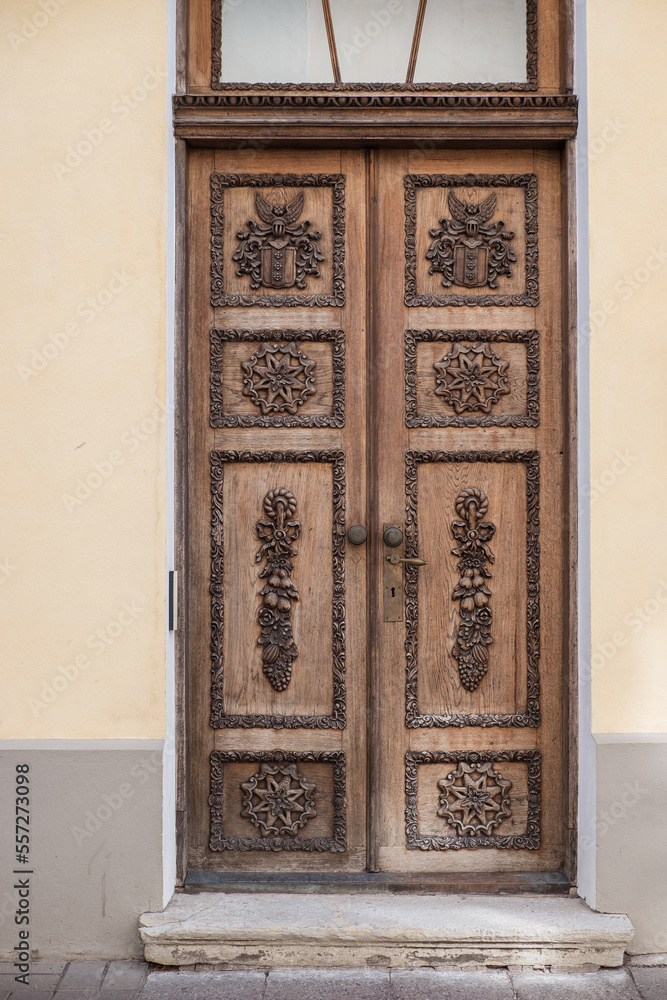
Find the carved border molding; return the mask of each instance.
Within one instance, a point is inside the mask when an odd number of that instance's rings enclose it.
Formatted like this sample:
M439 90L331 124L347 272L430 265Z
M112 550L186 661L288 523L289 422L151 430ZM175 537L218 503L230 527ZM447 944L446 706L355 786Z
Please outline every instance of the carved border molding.
M360 91L399 91L405 93L414 93L437 90L490 91L532 91L537 89L538 79L538 0L526 0L526 81L494 84L474 82L466 83L398 83L339 83L321 84L303 83L299 84L279 83L225 83L220 80L222 69L222 0L211 0L211 86L213 90L263 91L296 90L301 92L318 91L341 93Z
M539 302L538 269L538 180L536 174L482 174L476 175L410 174L404 176L405 200L405 305L410 306L537 306ZM525 189L525 292L520 294L484 294L479 296L460 294L435 295L418 293L417 280L416 228L417 224L417 190L432 187L454 188L471 187L484 187L499 188L516 187Z
M260 752L240 751L213 751L210 756L210 795L208 801L210 808L210 833L209 848L213 851L301 851L338 853L347 850L346 833L346 760L344 751L311 752L307 751L292 752L277 750ZM260 763L264 762L287 763L295 762L331 763L333 767L333 836L316 838L294 837L228 837L224 835L223 820L223 763Z
M497 750L491 751L407 752L405 756L406 832L406 846L408 850L450 850L490 848L538 850L540 846L541 764L541 752L537 750ZM528 774L528 808L526 830L525 834L508 836L492 835L449 837L425 836L418 833L417 789L417 772L419 764L457 764L462 761L473 764L491 762L497 763L510 762L526 763Z
M369 85L364 85L364 93L344 92L319 92L315 93L263 91L259 92L240 92L236 85L233 93L196 94L177 95L173 97L173 111L181 109L279 110L286 109L334 111L357 110L419 109L444 110L476 109L519 112L526 111L561 110L578 111L578 98L572 94L543 94L423 93L401 92L400 87L392 87L391 93L369 93Z
M211 196L211 305L215 307L235 306L254 307L332 306L343 307L345 302L345 176L340 174L228 174L213 173L210 178ZM332 250L332 294L295 294L274 296L257 294L225 294L224 278L224 189L239 187L263 188L270 187L329 187L333 189Z
M343 330L271 330L213 329L210 333L210 400L211 404L210 423L212 427L296 427L343 427L345 423L345 335ZM331 415L297 416L228 415L224 413L222 393L223 359L223 346L225 342L332 342L333 384L333 399Z
M468 452L406 451L406 535L405 556L409 558L418 556L418 464L438 462L461 463L523 463L526 474L526 564L527 588L526 619L527 667L527 699L525 712L513 714L434 715L420 713L418 705L418 567L405 565L406 673L406 727L411 728L482 727L538 727L541 721L539 702L540 689L539 670L540 642L540 571L539 510L540 485L539 474L539 451Z
M211 713L210 724L212 728L317 729L344 729L346 724L345 640L345 452L333 451L211 451ZM225 714L223 697L224 653L224 568L223 513L224 469L226 464L239 462L258 463L330 463L332 467L332 558L333 580L332 621L333 682L333 699L332 714L324 716L232 715Z
M539 426L539 334L537 330L441 330L437 329L421 330L409 330L405 331L405 377L406 427L444 427L503 426L508 427ZM417 410L417 344L421 342L433 342L438 341L449 343L465 342L476 343L526 343L526 413L502 416L486 415L479 416L461 415L420 415Z

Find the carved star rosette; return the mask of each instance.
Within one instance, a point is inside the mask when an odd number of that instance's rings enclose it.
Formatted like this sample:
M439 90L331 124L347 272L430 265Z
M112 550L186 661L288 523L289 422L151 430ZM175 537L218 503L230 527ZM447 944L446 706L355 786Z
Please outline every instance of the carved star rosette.
M263 343L248 361L241 362L241 367L244 374L242 394L250 399L260 409L262 414L296 414L298 410L316 390L314 377L315 363L292 341L287 344Z
M510 362L499 357L488 343L482 344L455 344L449 354L433 366L436 372L436 385L435 394L439 396L459 414L466 412L480 412L488 414L501 397L510 393L507 371Z
M241 816L250 820L260 831L263 836L295 836L309 820L317 815L314 796L316 785L305 778L294 763L262 763L258 772L240 786L243 791L243 799Z
M470 836L489 835L506 819L511 816L511 802L509 793L512 783L501 775L492 762L482 763L470 763L459 761L457 768L437 783L441 792L437 815L445 820L456 832L458 836Z

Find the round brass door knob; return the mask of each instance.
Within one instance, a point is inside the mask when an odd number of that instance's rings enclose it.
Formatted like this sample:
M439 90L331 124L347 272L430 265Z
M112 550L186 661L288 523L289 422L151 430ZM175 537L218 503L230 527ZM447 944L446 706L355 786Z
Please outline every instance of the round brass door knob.
M397 547L403 542L403 532L398 527L390 526L385 529L383 536L385 544L390 547Z
M348 538L351 543L355 545L361 545L367 540L367 531L363 525L352 525L348 531Z

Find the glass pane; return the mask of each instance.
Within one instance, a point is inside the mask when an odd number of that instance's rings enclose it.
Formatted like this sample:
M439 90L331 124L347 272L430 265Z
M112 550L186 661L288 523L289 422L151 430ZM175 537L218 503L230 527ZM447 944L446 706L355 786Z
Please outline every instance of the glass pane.
M526 81L526 0L428 0L414 79L415 82L484 82L493 83Z
M321 0L223 0L222 17L222 80L226 82L265 83L333 82L333 76Z
M419 0L330 0L342 82L400 82L405 81Z

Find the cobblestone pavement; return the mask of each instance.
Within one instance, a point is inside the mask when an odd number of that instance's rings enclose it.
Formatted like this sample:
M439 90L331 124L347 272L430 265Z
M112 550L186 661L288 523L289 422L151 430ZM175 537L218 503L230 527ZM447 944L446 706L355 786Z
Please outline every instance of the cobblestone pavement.
M579 1000L667 1000L667 966L643 966L633 959L631 964L620 969L588 970L536 969L466 970L425 968L413 970L361 969L278 969L251 971L222 971L210 966L199 966L192 970L163 969L140 962L114 961L109 962L33 963L28 986L15 982L12 964L0 962L0 1000L175 1000L179 998L190 1000Z

